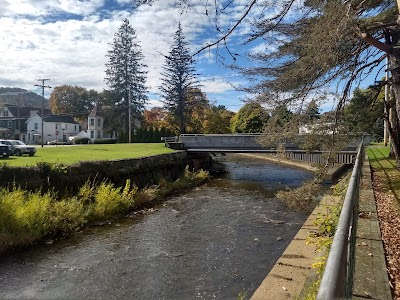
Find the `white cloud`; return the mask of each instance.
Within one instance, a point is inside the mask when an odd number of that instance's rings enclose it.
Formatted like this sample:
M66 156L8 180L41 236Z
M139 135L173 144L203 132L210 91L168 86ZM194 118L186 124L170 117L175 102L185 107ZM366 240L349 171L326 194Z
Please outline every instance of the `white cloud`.
M231 83L228 82L225 78L217 76L215 76L210 78L203 77L199 79L202 91L203 91L208 94L211 93L222 93L235 90Z
M2 5L2 12L0 12L0 16L14 16L19 15L40 16L44 16L62 12L84 16L93 13L104 5L105 0L39 0L14 0L4 1L4 0L0 2Z
M212 41L214 36L210 33L210 19L205 14L203 0L190 0L191 9L186 11L174 6L177 0L160 0L149 6L145 5L132 12L117 9L104 12L106 0L88 0L84 1L74 0L18 0L10 1L0 0L1 9L0 16L0 63L0 86L15 86L32 90L37 78L50 78L49 85L54 86L65 84L77 85L90 89L101 90L106 87L104 79L105 75L106 54L114 35L124 18L129 18L132 26L136 31L148 68L148 84L152 93L157 92L160 84L160 76L164 59L160 53L167 54L180 21L192 51L198 50L205 40ZM196 58L203 69L202 88L206 93L221 93L234 90L227 79L221 76L208 77L208 68L215 60L214 53L203 52ZM82 18L55 18L61 12L80 15ZM127 4L129 0L116 0L117 4ZM229 22L229 18L223 18L221 22ZM237 13L242 11L238 8Z
M149 110L149 108L158 107L162 107L163 105L163 104L160 100L156 99L154 99L150 98L146 106Z

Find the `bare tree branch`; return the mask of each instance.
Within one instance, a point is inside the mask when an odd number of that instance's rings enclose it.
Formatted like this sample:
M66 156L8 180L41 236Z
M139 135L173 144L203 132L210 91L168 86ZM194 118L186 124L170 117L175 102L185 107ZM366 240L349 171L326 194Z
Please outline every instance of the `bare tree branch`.
M229 31L216 41L205 46L204 46L194 53L193 56L194 56L200 53L206 49L214 46L227 39L232 33L242 22L250 12L254 5L256 4L258 0L252 0L252 1L244 13L241 17Z

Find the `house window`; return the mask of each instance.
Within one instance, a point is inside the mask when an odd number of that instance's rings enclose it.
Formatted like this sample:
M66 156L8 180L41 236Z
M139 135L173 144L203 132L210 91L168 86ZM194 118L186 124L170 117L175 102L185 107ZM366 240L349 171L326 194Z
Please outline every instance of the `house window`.
M12 128L12 121L8 121L8 128Z
M93 139L94 139L94 131L90 131L90 138Z
M32 140L31 139L31 136L29 132L28 134L28 141Z
M3 121L0 121L0 127L3 127Z
M4 110L3 114L6 118L7 116L8 118L9 114L8 110Z
M101 118L97 119L97 125L100 126L101 126L101 119L99 119Z
M97 137L100 138L101 138L101 131L97 131Z
M74 131L77 131L77 125L74 125Z
M38 128L38 123L34 123L34 129L37 130Z
M95 122L94 118L91 118L90 121L90 125L93 126L94 126L94 122Z

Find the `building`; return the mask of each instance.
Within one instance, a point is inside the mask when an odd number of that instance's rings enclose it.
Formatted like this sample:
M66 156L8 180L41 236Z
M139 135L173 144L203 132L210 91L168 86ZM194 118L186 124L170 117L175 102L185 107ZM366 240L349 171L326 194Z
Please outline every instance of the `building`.
M26 130L27 132L26 122L32 115L41 111L41 109L36 107L28 106L20 106L7 104L0 108L0 139L19 139L26 142ZM46 115L51 113L49 109L45 109L44 112Z
M105 136L104 131L104 120L103 111L101 107L102 106L95 105L94 107L88 116L87 132L87 136L90 140L92 142L97 139L100 139L107 138L110 136Z
M44 116L43 121L43 131L42 130L42 118L40 112L35 112L37 113L32 114L26 122L26 142L30 144L41 144L42 132L44 131L43 142L44 144L50 141L54 141L54 140L67 142L69 137L77 135L80 131L80 126L71 116L65 115L54 115L50 114Z
M104 128L104 122L105 118L103 109L109 109L109 107L103 107L99 105L95 105L94 107L88 116L87 123L87 136L92 144L96 139L116 139L117 137L116 133L109 131ZM140 123L139 119L135 118L133 119L135 126L140 129Z

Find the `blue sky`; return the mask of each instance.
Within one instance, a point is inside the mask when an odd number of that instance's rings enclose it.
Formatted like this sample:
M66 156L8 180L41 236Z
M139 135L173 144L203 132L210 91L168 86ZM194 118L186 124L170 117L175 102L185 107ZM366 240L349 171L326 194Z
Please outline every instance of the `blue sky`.
M76 85L100 91L107 87L104 80L105 72L106 54L115 33L125 17L129 19L132 26L136 31L148 68L149 106L160 106L157 95L164 58L158 53L167 54L173 41L173 36L180 21L193 53L209 42L214 41L218 34L215 29L212 6L208 7L209 15L205 15L205 3L212 5L215 1L189 0L191 9L182 9L175 6L180 0L161 0L154 2L151 6L145 5L133 10L129 0L0 0L0 86L22 88L41 94L41 89L33 86L38 83L34 79L45 78L51 79L47 84L54 87L62 84ZM218 49L214 48L196 56L196 65L203 91L207 93L210 100L236 111L243 105L242 101L247 95L236 91L234 87L247 84L246 79L236 72L223 67L215 57L221 56L228 65L233 62L222 44ZM276 49L275 45L266 45L259 41L243 45L250 28L250 21L261 13L256 6L249 16L237 29L228 41L229 50L239 54L237 62L242 66L251 65L245 53L257 49ZM226 31L243 13L249 0L234 0L226 14L219 16L218 25ZM329 110L334 106L332 101L324 105L323 110ZM227 3L232 1L218 0L217 3Z
M133 10L129 0L0 0L0 66L0 86L23 88L41 94L41 89L34 87L35 79L44 78L52 79L45 83L53 87L64 84L75 85L100 91L106 87L104 79L105 73L106 54L114 35L124 18L128 18L138 37L148 66L149 106L160 106L156 95L160 82L160 75L163 59L159 52L167 54L179 20L193 53L210 41L214 40L217 35L213 25L214 19L212 15L206 16L205 11L204 0L190 0L191 9L187 10L176 7L176 0L161 0L149 6L145 5ZM234 86L245 85L247 80L235 72L223 67L216 58L216 54L226 58L228 64L234 62L221 45L216 53L216 48L203 52L196 56L196 65L203 91L207 93L210 100L236 111L243 105L242 100L246 95L235 90ZM229 41L230 50L239 54L238 61L243 65L249 64L244 51L255 48L259 43L244 46L242 43L249 28L250 17L238 29ZM246 0L236 0L229 13L219 18L220 28L227 28L244 12Z

